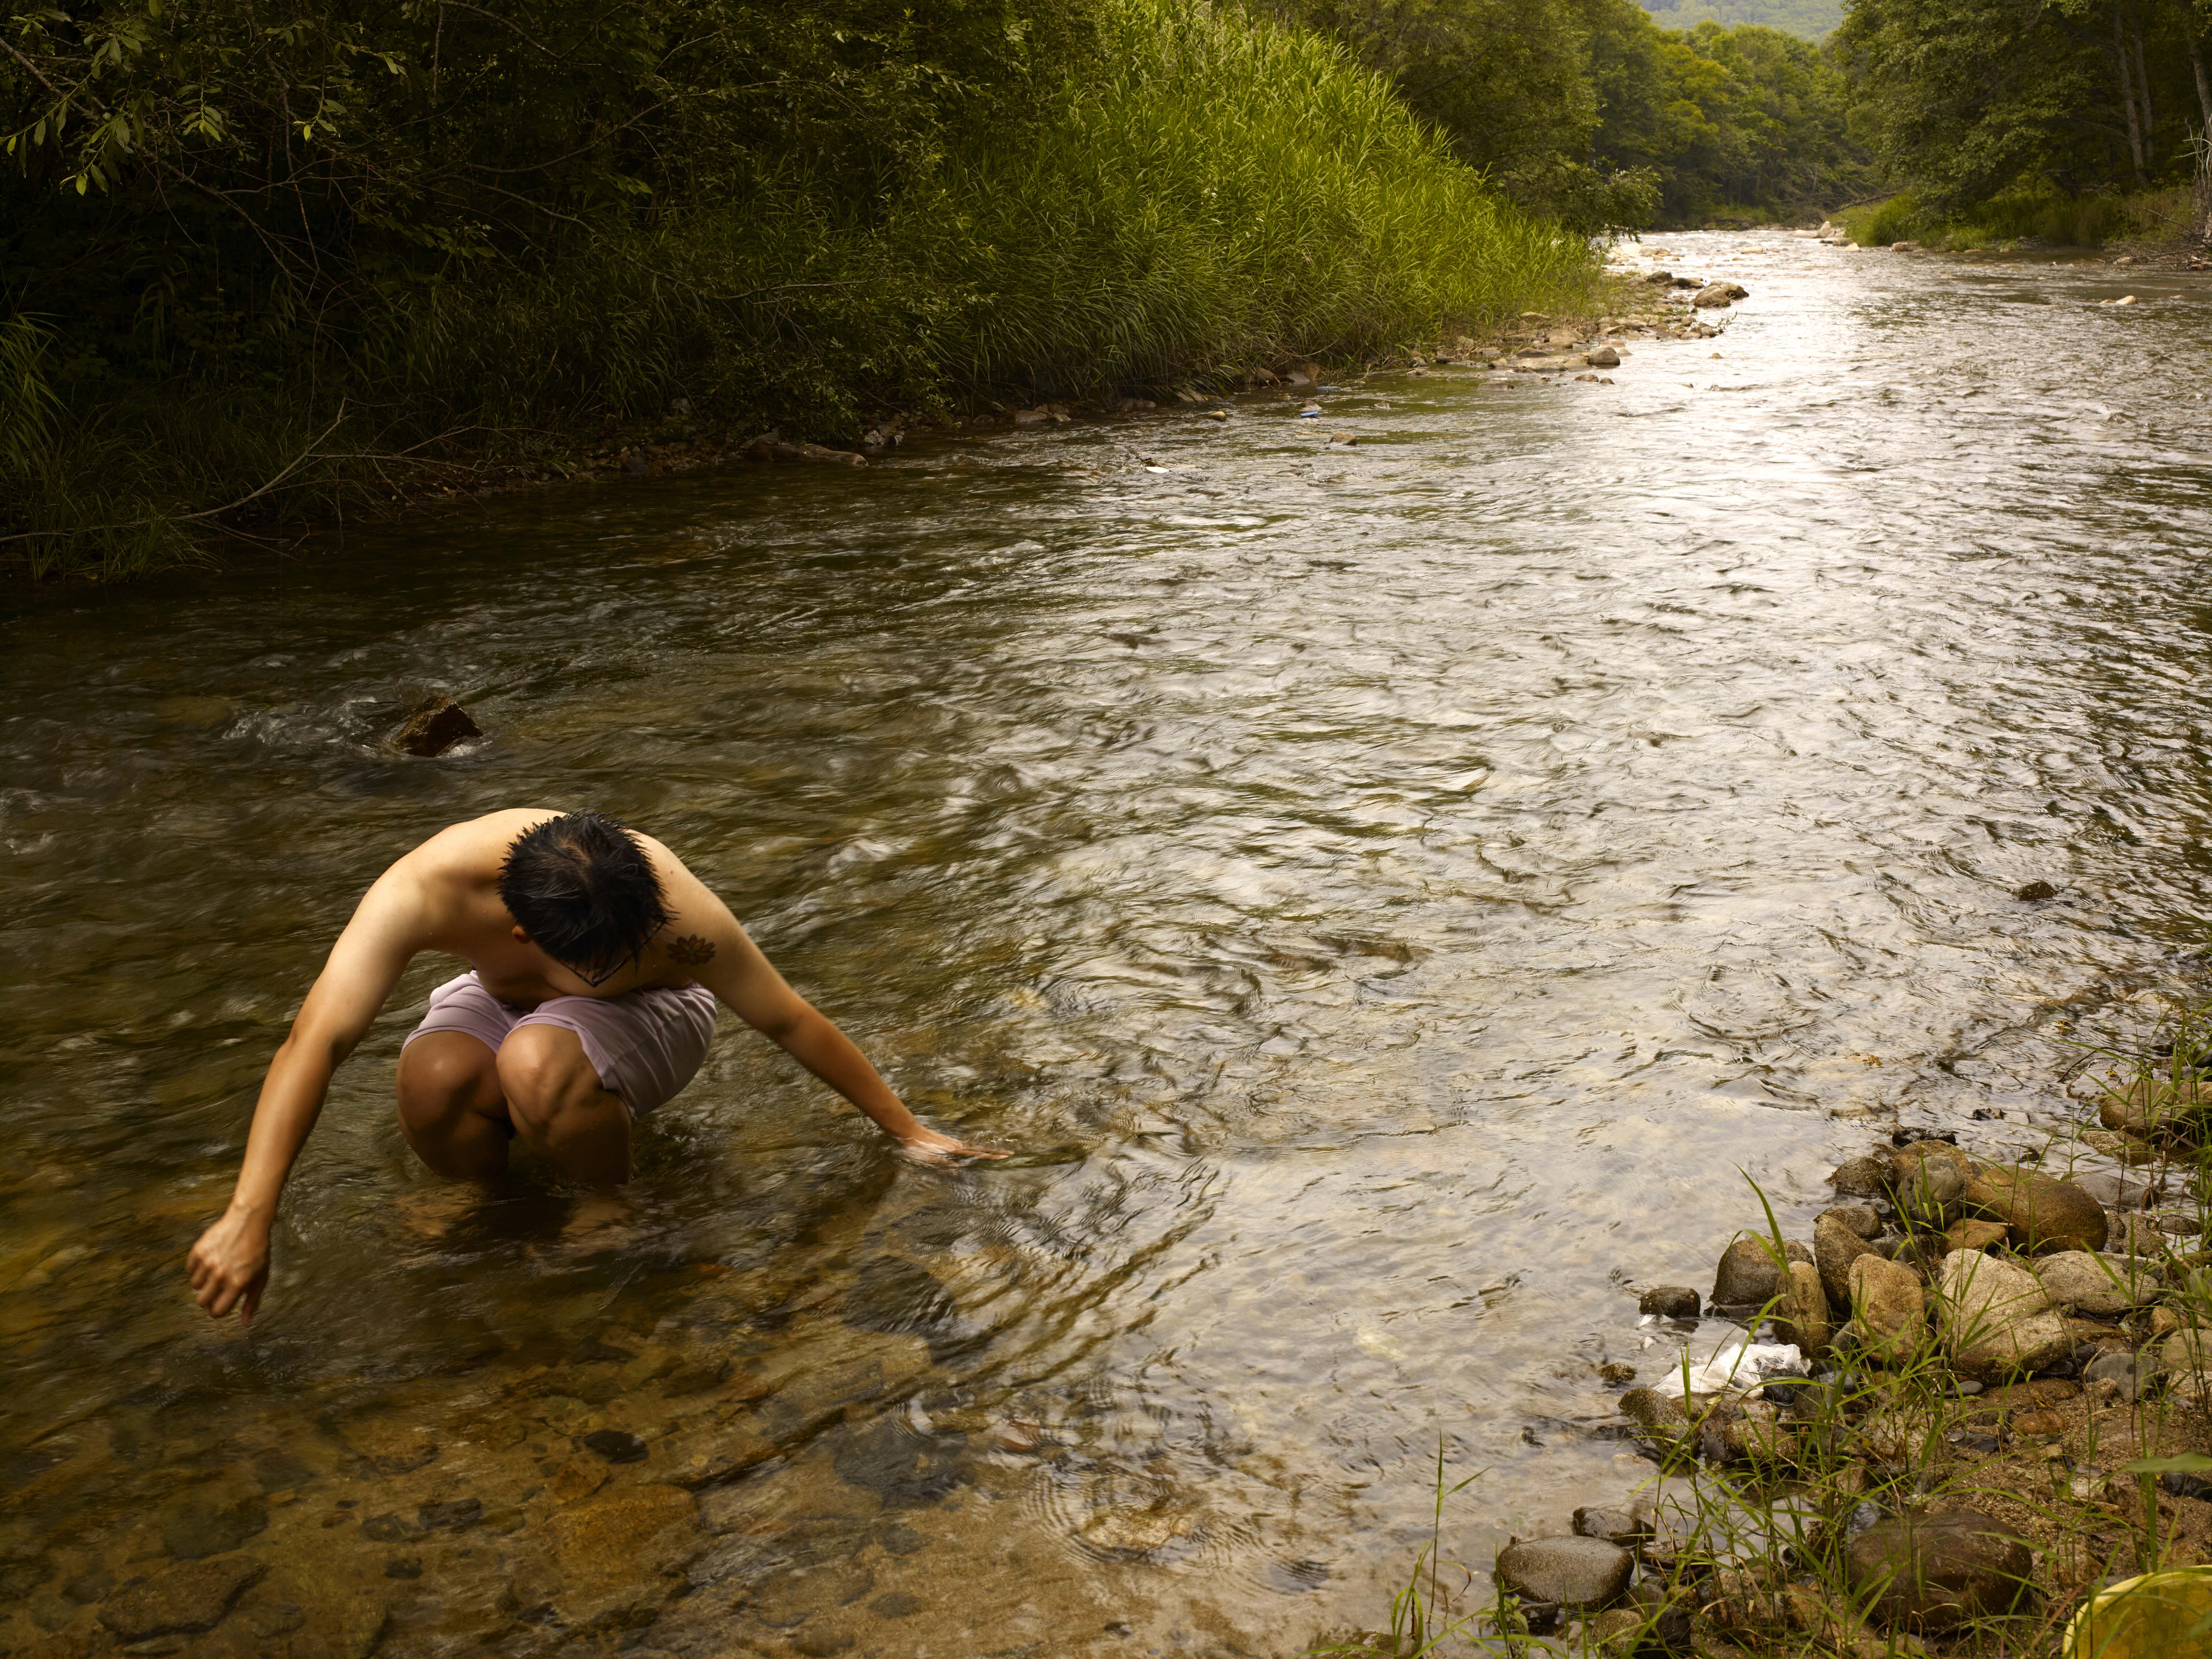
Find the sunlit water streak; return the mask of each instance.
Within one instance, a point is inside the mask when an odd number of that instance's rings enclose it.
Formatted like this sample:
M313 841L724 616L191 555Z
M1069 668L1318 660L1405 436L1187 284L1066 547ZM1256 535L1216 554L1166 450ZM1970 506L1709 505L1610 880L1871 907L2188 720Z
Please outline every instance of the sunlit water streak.
M1671 267L1740 278L1753 295L1717 342L1638 342L1609 387L1455 372L1369 379L1302 422L1292 402L1248 401L1229 423L1166 418L921 446L857 476L783 470L551 495L346 546L277 572L22 602L8 622L0 826L11 860L0 1269L1 1559L15 1638L62 1627L165 1559L243 1548L270 1569L198 1651L331 1651L329 1621L386 1608L382 1652L544 1651L636 1599L665 1606L646 1644L685 1652L1288 1652L1326 1626L1372 1619L1426 1516L1435 1445L1480 1479L1448 1541L1468 1562L1634 1483L1598 1364L1648 1358L1630 1285L1705 1282L1758 1178L1794 1229L1826 1201L1825 1171L1893 1113L2027 1139L2063 1117L2066 1020L2196 945L2208 866L2202 703L2212 476L2203 288L2102 270L1856 253L1775 238L1662 238ZM1022 1150L1011 1167L951 1177L905 1167L764 1043L736 1030L643 1138L635 1227L613 1247L564 1240L557 1194L461 1203L410 1161L390 1110L392 1059L443 963L420 963L340 1081L293 1185L268 1313L248 1340L190 1309L179 1261L226 1195L258 1073L362 887L437 825L520 802L599 805L653 829L733 902L772 956L937 1121ZM776 1455L701 1492L684 1577L596 1589L559 1516L737 1444ZM412 699L457 694L489 736L436 763L396 757L380 741ZM647 1439L643 1462L605 1467L577 1439L609 1425ZM417 1506L475 1496L483 1520L425 1532ZM614 1483L576 1499L567 1464Z

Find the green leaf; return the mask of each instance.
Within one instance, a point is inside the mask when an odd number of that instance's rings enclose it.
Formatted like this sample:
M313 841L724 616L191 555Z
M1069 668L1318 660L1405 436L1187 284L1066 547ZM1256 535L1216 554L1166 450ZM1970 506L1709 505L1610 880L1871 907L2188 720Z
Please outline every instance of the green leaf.
M2161 1458L2140 1459L2121 1465L2121 1473L2142 1474L2160 1474L2170 1473L2212 1474L2212 1457L2199 1454L2180 1454Z

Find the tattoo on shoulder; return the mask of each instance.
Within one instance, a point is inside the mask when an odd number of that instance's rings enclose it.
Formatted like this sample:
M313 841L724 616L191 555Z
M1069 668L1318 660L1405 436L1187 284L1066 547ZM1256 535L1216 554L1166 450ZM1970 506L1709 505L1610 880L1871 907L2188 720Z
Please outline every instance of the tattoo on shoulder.
M663 947L664 952L671 960L685 966L695 967L705 964L714 957L716 948L714 943L697 934L678 936L669 941Z

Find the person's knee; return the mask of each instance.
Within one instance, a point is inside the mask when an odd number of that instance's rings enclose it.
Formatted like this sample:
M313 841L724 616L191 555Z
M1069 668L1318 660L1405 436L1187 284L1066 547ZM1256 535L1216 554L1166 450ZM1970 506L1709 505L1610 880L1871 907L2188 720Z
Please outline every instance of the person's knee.
M480 1045L472 1045L474 1054L455 1046L418 1042L404 1050L398 1078L398 1111L404 1126L410 1131L426 1131L449 1125L474 1107L485 1093L493 1056Z
M532 1143L542 1143L556 1136L565 1119L598 1093L597 1078L573 1037L563 1043L551 1029L526 1027L515 1031L501 1047L497 1058L498 1076L517 1134Z

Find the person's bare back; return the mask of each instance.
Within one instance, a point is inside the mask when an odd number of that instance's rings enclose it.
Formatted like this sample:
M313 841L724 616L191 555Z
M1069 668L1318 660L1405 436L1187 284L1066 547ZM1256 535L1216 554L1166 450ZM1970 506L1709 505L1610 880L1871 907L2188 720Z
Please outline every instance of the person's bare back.
M394 863L369 889L333 949L264 1079L232 1205L190 1252L187 1267L198 1304L218 1318L236 1306L249 1321L267 1283L270 1235L286 1177L320 1110L333 1071L361 1040L415 955L434 950L468 961L470 971L439 988L404 1051L397 1080L400 1122L410 1146L431 1169L458 1178L496 1180L516 1139L568 1181L593 1188L627 1181L635 1121L684 1086L703 1060L719 1001L779 1044L915 1155L935 1158L985 1154L921 1125L838 1028L792 991L717 897L665 845L596 814L517 808L449 827Z

